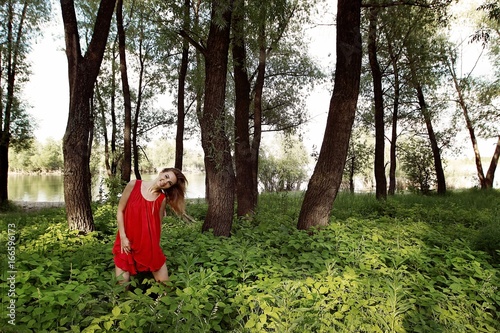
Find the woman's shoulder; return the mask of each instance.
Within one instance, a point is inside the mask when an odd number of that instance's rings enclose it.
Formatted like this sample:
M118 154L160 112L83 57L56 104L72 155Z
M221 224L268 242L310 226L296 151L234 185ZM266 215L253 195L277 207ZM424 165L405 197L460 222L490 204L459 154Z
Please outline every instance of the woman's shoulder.
M127 183L126 187L130 188L134 188L136 184L140 184L140 180L133 179L131 180Z

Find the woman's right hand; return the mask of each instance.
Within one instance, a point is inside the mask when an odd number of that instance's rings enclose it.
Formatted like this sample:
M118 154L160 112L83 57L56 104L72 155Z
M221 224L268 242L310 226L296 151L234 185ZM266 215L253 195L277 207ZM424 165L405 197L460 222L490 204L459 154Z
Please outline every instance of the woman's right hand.
M132 251L131 250L130 242L127 237L123 237L122 239L121 237L121 252L124 253L128 254Z

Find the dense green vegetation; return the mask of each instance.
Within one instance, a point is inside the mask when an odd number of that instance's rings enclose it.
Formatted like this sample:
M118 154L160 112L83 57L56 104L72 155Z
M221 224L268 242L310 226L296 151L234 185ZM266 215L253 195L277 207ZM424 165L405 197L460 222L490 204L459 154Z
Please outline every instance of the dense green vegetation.
M0 324L4 332L317 332L494 332L500 331L500 259L497 252L500 248L500 191L467 191L452 193L444 197L408 195L393 196L384 202L377 201L372 195L341 195L337 198L329 227L310 233L296 230L296 225L302 196L288 193L265 195L260 198L259 210L254 219L234 223L232 237L223 239L200 231L206 208L204 202L190 202L188 212L201 222L186 224L173 217L165 217L162 244L167 255L171 279L167 287L158 285L147 274L134 277L128 291L117 285L113 275L111 248L115 235L115 208L109 205L93 207L98 231L85 236L69 232L63 209L50 209L28 213L13 211L2 215L2 244L6 244L7 226L15 230L16 243L15 268L15 327L8 323L9 285L2 279L2 316ZM7 247L3 245L1 263L5 266Z

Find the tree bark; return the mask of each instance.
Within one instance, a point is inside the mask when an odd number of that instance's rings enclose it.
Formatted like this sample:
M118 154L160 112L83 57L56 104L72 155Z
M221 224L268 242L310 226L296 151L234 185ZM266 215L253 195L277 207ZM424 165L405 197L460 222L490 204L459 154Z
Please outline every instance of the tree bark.
M215 236L230 236L233 219L234 207L235 176L232 163L230 144L225 127L226 118L225 113L225 96L228 56L230 40L230 28L233 0L226 1L212 1L211 23L205 53L205 85L204 108L201 123L201 129L202 145L205 155L204 159L208 184L208 211L202 228L204 232L212 230Z
M70 229L86 233L95 230L91 207L91 179L88 154L90 150L89 143L89 134L91 130L91 100L93 93L93 88L97 78L107 42L111 20L115 4L115 0L102 0L97 15L93 35L86 54L82 56L80 47L77 21L73 0L60 0L64 25L70 94L70 102L67 126L63 139L64 173L64 193L68 223Z
M130 90L128 76L126 57L126 35L123 23L123 0L117 0L116 9L116 17L120 65L120 69L123 95L124 101L124 151L121 169L121 178L124 183L128 183L131 177L132 165L131 136L131 127L132 123L131 118L132 111Z
M250 93L251 89L249 77L247 70L247 60L245 36L244 21L244 17L245 9L243 0L236 0L232 23L233 29L232 56L233 54L233 67L235 86L235 155L236 183L237 215L240 217L253 214L256 207L257 197L254 192L254 184L253 173L254 166L249 127L250 115L250 106L251 102Z
M374 169L376 185L376 199L386 199L387 195L387 182L385 172L385 135L384 112L382 85L382 75L377 57L377 21L380 8L374 7L375 8L370 8L368 42L368 52L373 81L375 112L375 156Z
M362 52L360 29L360 16L361 0L339 0L337 16L337 57L334 88L330 104L325 133L316 166L307 188L300 213L297 227L303 230L318 226L324 226L328 224L330 211L339 189L346 160L351 132L354 119L359 90Z

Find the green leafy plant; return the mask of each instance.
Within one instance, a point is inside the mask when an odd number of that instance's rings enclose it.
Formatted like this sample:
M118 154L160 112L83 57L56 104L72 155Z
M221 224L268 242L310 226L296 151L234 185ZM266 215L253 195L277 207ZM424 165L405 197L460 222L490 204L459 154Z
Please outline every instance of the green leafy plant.
M468 191L445 196L408 195L391 197L385 202L378 202L373 196L340 194L334 205L330 226L312 233L298 231L295 226L302 196L298 194L268 194L261 197L254 221L242 220L235 223L231 238L220 238L201 231L202 221L187 224L175 216L165 217L161 242L167 258L171 281L165 284L157 284L149 273L133 276L127 290L115 280L111 249L116 233L115 208L110 204L94 206L97 231L84 237L68 230L63 209L51 209L27 214L15 211L2 215L2 220L17 227L15 296L16 308L15 326L10 325L6 316L0 317L0 326L4 332L292 332L493 332L500 330L500 274L493 257L475 247L479 238L496 218L499 192L479 193ZM196 217L203 216L206 204L195 201L188 204L188 213ZM1 296L3 308L11 301L4 291ZM7 282L1 281L0 290L8 290ZM6 240L7 231L2 228L1 237ZM489 244L497 237L491 232ZM2 248L0 253L4 259L6 249Z

